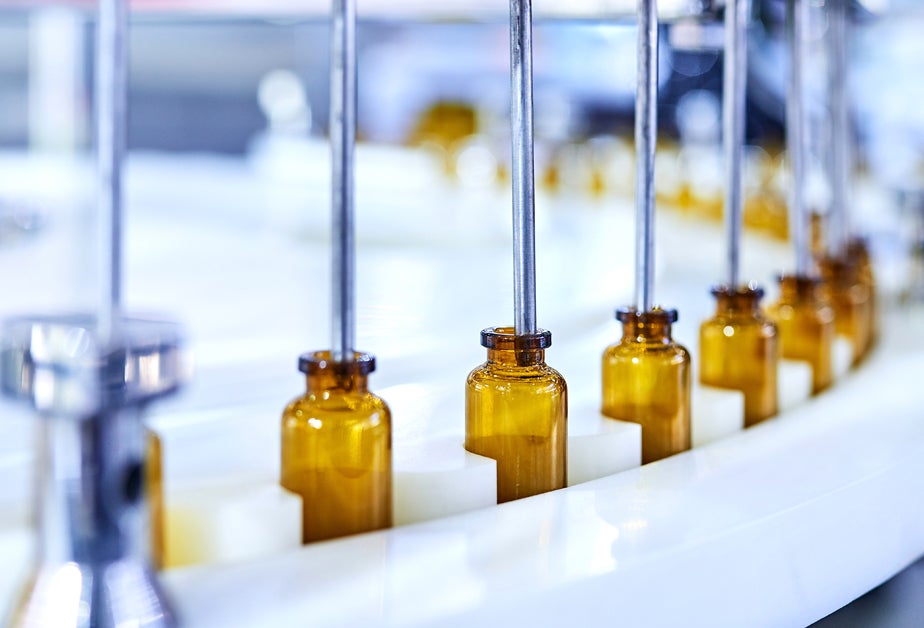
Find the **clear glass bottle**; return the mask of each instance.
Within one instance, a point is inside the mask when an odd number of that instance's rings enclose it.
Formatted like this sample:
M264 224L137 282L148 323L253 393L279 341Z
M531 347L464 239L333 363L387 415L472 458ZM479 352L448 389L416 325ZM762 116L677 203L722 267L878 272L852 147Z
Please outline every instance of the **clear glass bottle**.
M813 372L813 394L818 394L830 386L833 380L832 349L835 331L833 310L825 299L818 278L794 275L780 275L780 299L768 308L768 314L777 324L782 358L805 361L811 364Z
M165 557L165 515L163 481L162 452L162 442L157 433L149 428L145 428L145 437L146 459L144 472L148 502L148 527L150 534L150 556L152 565L157 569L163 569Z
M776 415L778 411L778 391L777 382L780 350L776 325L764 316L759 306L764 290L751 286L736 288L717 286L711 290L717 301L717 309L714 317L703 322L700 329L699 379L702 384L722 388L742 390L745 401L745 425L749 427Z
M819 270L823 281L822 285L827 299L833 307L836 333L849 337L853 346L853 366L858 365L864 357L869 344L870 324L872 313L868 287L859 278L857 268L845 260L825 256L818 261Z
M567 482L566 470L567 432L567 387L564 378L544 362L544 350L551 345L551 332L540 330L534 334L516 336L511 327L488 328L481 332L481 343L487 350L487 361L469 374L466 384L465 407L466 426L465 447L468 451L497 460L497 500L501 503L565 487Z
M368 375L375 369L375 358L369 354L355 353L352 361L333 361L329 351L301 355L298 369L307 374L307 392L286 406L282 418L281 467L281 486L303 497L303 542L307 543L390 527L392 523L392 451L390 410L382 399L369 392L367 385Z
M674 342L671 337L671 324L677 320L677 311L656 309L641 313L629 308L620 308L615 316L623 325L623 336L619 343L609 346L604 352L602 360L602 386L603 392L602 413L611 418L639 423L642 428L642 463L649 463L689 449L691 445L690 354L684 347Z

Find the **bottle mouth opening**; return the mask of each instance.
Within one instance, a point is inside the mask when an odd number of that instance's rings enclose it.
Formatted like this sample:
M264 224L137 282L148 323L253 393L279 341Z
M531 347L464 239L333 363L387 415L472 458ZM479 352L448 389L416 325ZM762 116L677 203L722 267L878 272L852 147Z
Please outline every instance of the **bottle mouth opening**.
M728 284L716 284L709 290L714 297L719 297L761 300L765 293L762 288L751 282L746 284L738 286L731 286Z
M494 327L481 330L481 345L487 349L518 351L528 351L543 350L551 346L551 331L539 329L535 333L516 335L514 327Z
M338 374L353 375L367 375L375 370L375 358L372 354L360 352L353 352L353 360L335 360L332 351L325 350L305 353L299 356L298 363L299 371L311 375L330 370Z
M789 283L795 284L796 286L813 287L822 283L822 278L817 275L801 275L793 273L780 273L777 277L777 279L780 284Z
M656 306L650 310L644 312L640 312L633 307L622 307L617 309L615 313L615 318L622 323L633 322L639 322L643 324L672 324L678 320L678 313L676 309L663 309L659 306Z

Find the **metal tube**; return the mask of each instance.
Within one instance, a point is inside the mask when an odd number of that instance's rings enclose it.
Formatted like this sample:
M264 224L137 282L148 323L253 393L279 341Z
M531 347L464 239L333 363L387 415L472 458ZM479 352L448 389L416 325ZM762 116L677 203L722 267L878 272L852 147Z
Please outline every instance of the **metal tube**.
M847 69L847 48L846 44L848 23L846 0L830 0L828 4L828 34L827 41L829 65L828 78L828 98L831 115L831 135L829 177L831 188L831 213L829 217L828 250L831 255L837 257L843 255L849 236L848 191L850 183L851 156L849 105Z
M725 214L728 242L728 284L731 289L739 285L740 257L743 207L742 180L745 134L745 112L747 69L747 55L746 36L750 5L749 0L729 0L725 8L725 44L723 106L723 130L726 184L725 189Z
M95 116L97 163L97 190L99 243L98 274L99 278L98 331L102 346L107 346L112 342L121 307L122 225L123 188L122 166L124 157L126 136L126 99L128 64L128 9L126 0L100 0L97 27L96 58L96 99Z
M638 21L638 69L635 113L636 171L636 253L635 302L636 309L643 312L651 310L653 297L654 249L654 211L655 205L654 168L657 132L658 56L658 28L656 0L639 0Z
M807 53L807 43L806 32L808 13L808 0L787 0L787 28L790 52L790 82L786 100L786 136L791 175L790 180L790 230L795 250L796 264L795 271L798 276L807 276L810 272L810 255L809 244L807 240L808 218L804 200L805 184L806 130L804 80L804 60Z
M354 155L356 120L356 58L355 23L356 9L355 0L333 0L331 49L330 134L332 162L332 352L334 360L351 360L354 350L355 328L355 257L354 234Z
M511 0L510 5L511 103L512 168L513 198L514 297L515 320L514 325L516 335L531 334L537 331L536 312L535 229L533 138L532 40L531 0Z

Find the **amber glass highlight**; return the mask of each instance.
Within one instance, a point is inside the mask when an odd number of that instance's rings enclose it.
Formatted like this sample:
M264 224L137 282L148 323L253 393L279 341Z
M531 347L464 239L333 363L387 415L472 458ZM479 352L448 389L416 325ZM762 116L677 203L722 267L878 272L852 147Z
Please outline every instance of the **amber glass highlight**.
M370 392L367 387L368 374L374 370L374 356L356 353L352 362L332 361L330 352L316 352L300 356L299 369L307 375L307 392L286 406L282 418L281 485L303 497L302 542L307 543L390 527L392 523L392 452L390 411L384 401Z
M165 547L164 519L165 517L162 474L162 447L160 437L152 430L146 428L145 433L146 460L145 471L146 494L148 498L148 509L151 552L150 556L152 564L157 570L164 567Z
M603 414L611 418L639 423L642 428L642 463L648 463L691 449L690 389L690 355L684 347L674 342L671 337L671 324L677 320L677 311L656 309L641 313L625 307L617 311L616 317L623 325L623 336L619 343L612 345L605 350L602 360Z
M727 286L714 287L712 293L717 299L716 315L702 324L700 331L699 380L704 385L743 391L745 401L745 426L751 426L776 415L778 410L778 393L777 382L779 359L779 346L776 325L762 314L760 307L763 290L750 286L733 289Z
M830 386L833 380L832 359L832 347L835 333L834 312L825 299L818 278L783 274L780 278L780 300L768 308L768 314L777 324L782 358L810 362L813 372L813 394L818 394Z
M868 287L859 279L857 267L844 260L826 257L818 261L826 298L834 309L836 332L850 338L853 348L853 366L857 365L862 361L870 341L872 311Z
M497 461L497 500L501 503L565 487L566 480L567 420L567 389L564 377L544 363L544 351L551 343L551 334L547 331L517 336L512 328L488 328L481 332L481 343L487 350L487 361L469 374L466 384L465 414L466 418L465 448L470 452L492 458Z

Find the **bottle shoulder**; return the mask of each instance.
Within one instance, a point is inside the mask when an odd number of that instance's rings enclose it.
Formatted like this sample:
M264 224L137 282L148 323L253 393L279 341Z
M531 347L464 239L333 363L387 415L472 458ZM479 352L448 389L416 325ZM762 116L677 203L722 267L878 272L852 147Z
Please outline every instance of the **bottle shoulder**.
M328 395L324 395L308 392L292 400L285 408L283 412L283 420L307 420L323 416L328 417L342 416L344 420L362 421L367 420L373 420L377 424L391 422L391 412L384 400L371 392L353 393L339 393L335 392Z
M626 359L645 355L690 360L690 353L684 345L672 340L668 342L648 342L622 341L609 345L604 351L603 355L604 359Z
M501 384L508 384L513 385L520 383L533 385L540 383L555 387L566 388L565 378L555 369L545 364L523 367L503 366L486 362L471 371L467 378L467 386L474 387Z

